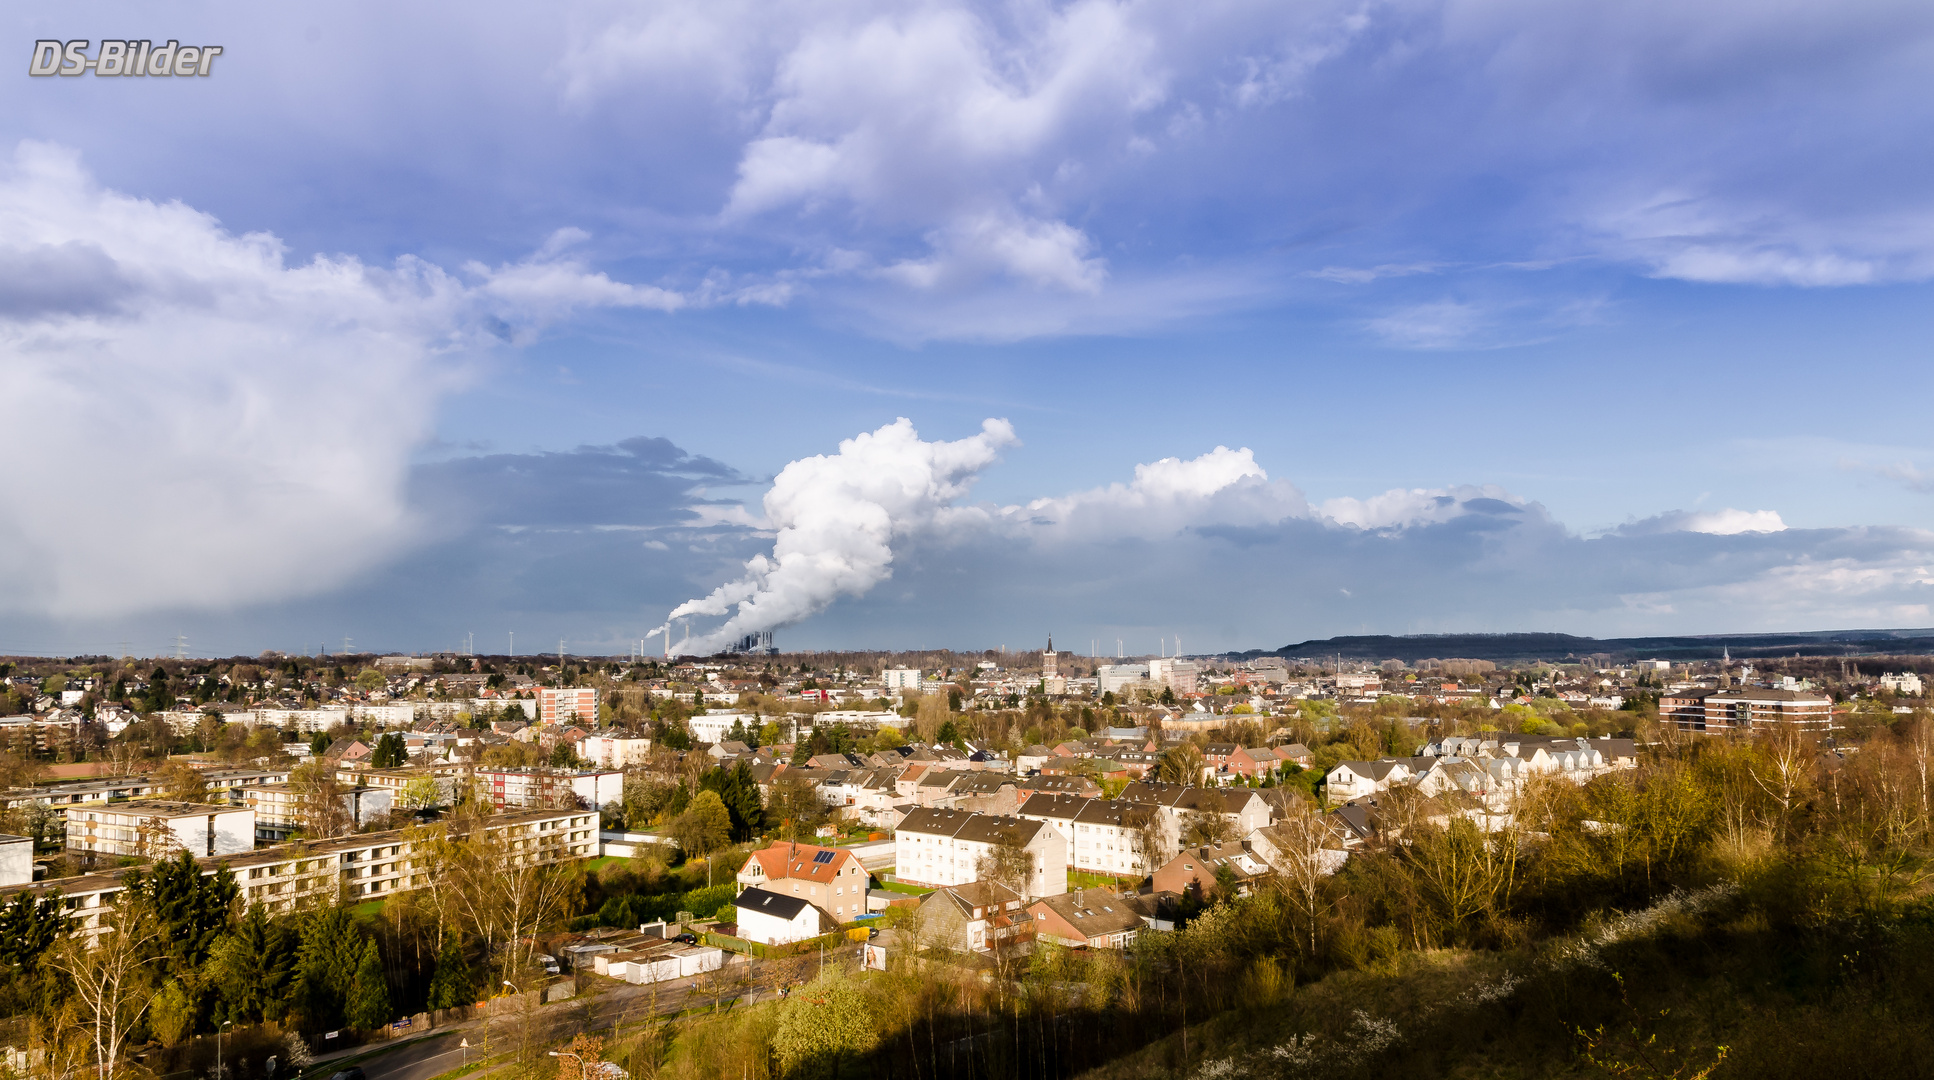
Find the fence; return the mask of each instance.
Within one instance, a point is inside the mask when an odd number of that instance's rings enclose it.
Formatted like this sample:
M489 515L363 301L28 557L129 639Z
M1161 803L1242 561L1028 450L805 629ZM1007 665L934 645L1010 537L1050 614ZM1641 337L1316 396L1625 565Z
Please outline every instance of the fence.
M802 955L816 952L823 948L834 949L867 940L870 936L864 927L830 933L791 943L771 945L713 932L706 933L703 938L706 943L725 950L763 959L769 959Z

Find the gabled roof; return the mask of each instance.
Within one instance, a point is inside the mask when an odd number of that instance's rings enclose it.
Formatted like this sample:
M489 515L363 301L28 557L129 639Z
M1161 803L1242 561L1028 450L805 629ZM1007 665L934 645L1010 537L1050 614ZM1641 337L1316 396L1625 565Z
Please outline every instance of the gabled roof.
M830 884L840 871L859 864L859 860L850 850L813 845L779 842L751 854L751 858L759 863L768 880L803 880Z
M1029 907L1039 921L1042 911L1050 912L1088 939L1098 938L1140 929L1143 925L1142 916L1119 897L1100 889L1084 889L1042 898Z
M913 809L899 824L897 832L943 836L979 842L992 843L1005 838L1024 844L1031 842L1045 823L1000 815L991 815L930 807Z

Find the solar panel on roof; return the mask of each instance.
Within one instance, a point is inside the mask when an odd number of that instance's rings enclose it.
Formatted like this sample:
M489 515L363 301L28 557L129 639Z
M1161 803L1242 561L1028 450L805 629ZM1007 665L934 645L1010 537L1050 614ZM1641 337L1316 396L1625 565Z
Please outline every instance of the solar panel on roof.
M820 851L815 854L814 859L814 863L826 863L832 861L836 853L832 851Z

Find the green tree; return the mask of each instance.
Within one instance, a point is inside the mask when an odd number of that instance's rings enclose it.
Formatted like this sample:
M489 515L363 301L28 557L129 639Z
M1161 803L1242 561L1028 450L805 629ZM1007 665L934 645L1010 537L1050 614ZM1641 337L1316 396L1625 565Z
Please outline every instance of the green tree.
M878 1026L863 990L837 969L832 969L810 984L792 993L780 1007L780 1015L771 1044L786 1074L823 1068L837 1077L840 1061L871 1051L879 1042Z
M673 820L669 831L671 836L689 858L707 857L725 845L730 838L731 822L730 813L716 791L701 791L686 810ZM708 858L708 886L711 873Z
M429 1008L434 1009L454 1008L474 1003L478 996L472 969L458 933L446 934L443 946L437 957L435 973L429 992Z
M385 676L375 668L365 668L356 676L356 687L365 692L371 692L384 689L387 683Z
M271 918L262 905L251 905L233 931L220 939L213 951L212 974L221 998L225 1019L241 1023L281 1020L287 1009L295 980L297 941L288 924Z
M393 1015L388 990L386 977L374 939L367 939L349 990L346 1006L346 1019L352 1027L365 1030L377 1029L388 1023Z
M339 1027L346 998L362 952L363 941L346 910L340 907L323 907L311 912L302 925L302 938L297 957L298 984L296 994L304 1020L311 1030Z
M164 946L175 971L198 969L208 958L218 938L228 930L239 891L232 874L225 865L212 875L206 875L186 850L158 862L145 874L137 872L128 876L129 891L150 909L163 934Z
M747 763L739 761L730 769L715 769L705 775L701 782L702 789L717 793L730 818L730 835L735 839L749 838L761 820L763 808L756 782Z
M395 768L406 764L408 759L405 738L399 731L382 734L372 751L371 763L374 768Z
M68 929L63 900L57 891L38 900L22 891L0 906L0 962L13 970L29 974L36 969L42 957Z

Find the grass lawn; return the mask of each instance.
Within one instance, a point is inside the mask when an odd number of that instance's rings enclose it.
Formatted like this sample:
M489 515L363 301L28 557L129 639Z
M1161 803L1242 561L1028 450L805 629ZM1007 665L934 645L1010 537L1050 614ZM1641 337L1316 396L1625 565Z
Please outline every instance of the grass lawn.
M383 898L354 905L348 910L352 916L372 916L382 914L385 902Z
M1067 884L1072 887L1121 889L1126 888L1132 889L1139 886L1140 880L1088 872L1069 870L1067 874Z
M934 891L933 889L913 886L898 882L888 881L883 881L880 887L885 890L915 896L923 896Z
M627 863L629 858L614 855L601 857L587 861L584 865L585 870L594 872L601 871L615 865Z

